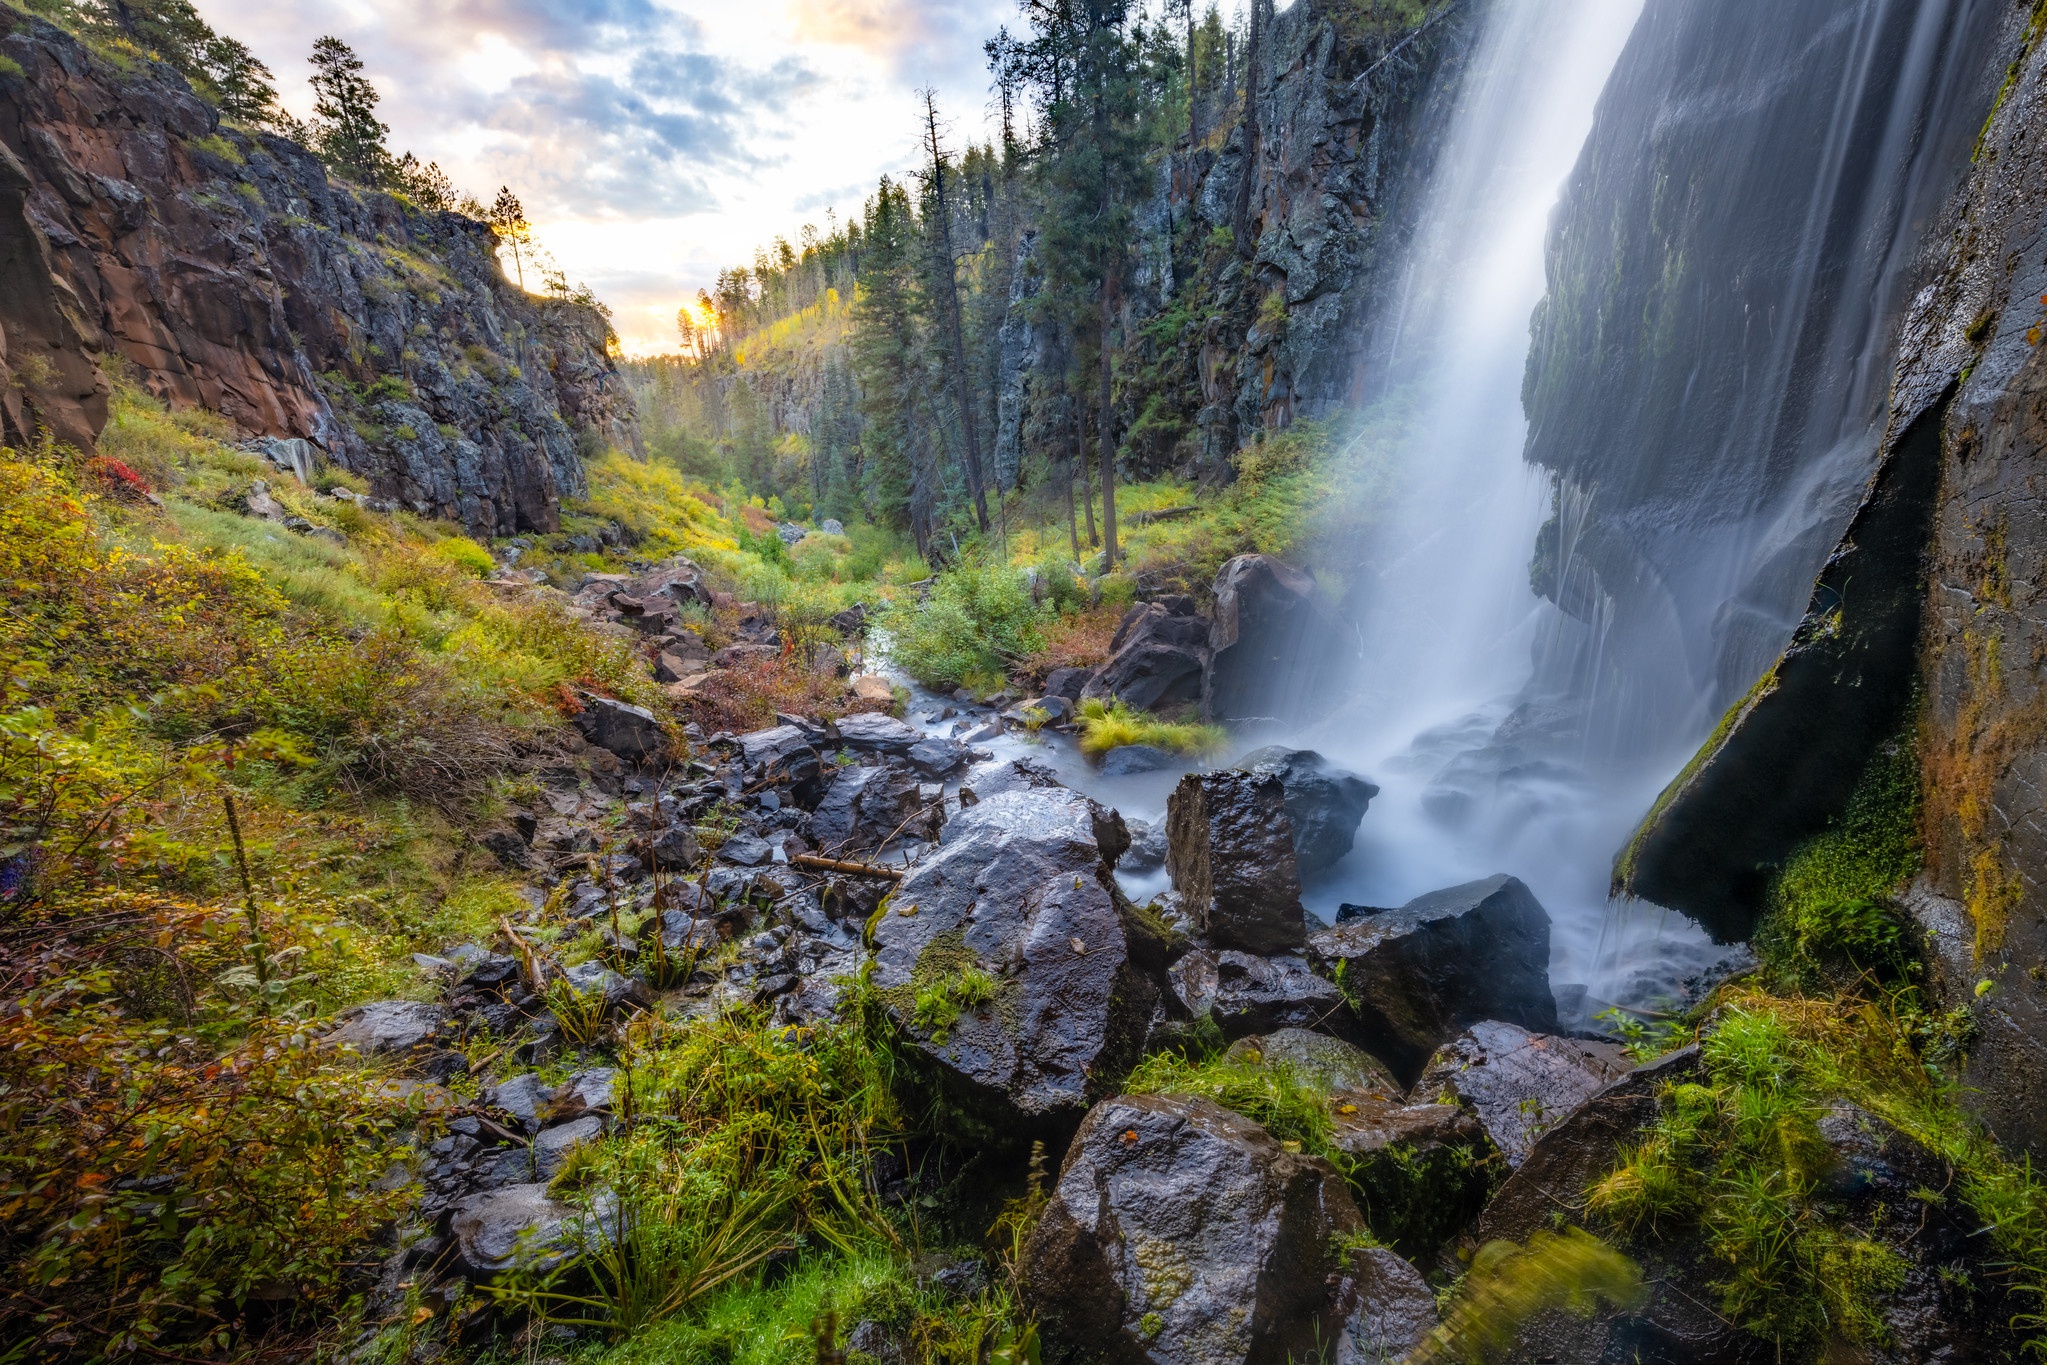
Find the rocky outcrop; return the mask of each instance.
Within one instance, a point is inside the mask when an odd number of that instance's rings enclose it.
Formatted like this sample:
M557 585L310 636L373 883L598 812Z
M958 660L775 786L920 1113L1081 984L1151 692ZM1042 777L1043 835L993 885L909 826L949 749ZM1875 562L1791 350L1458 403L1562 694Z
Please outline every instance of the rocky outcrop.
M1359 664L1356 631L1336 615L1311 575L1264 554L1246 554L1227 561L1214 582L1214 624L1209 634L1211 658L1202 693L1203 712L1209 719L1228 722L1262 719L1296 722L1310 718L1343 695Z
M1435 1050L1470 1025L1488 1019L1510 1022L1535 1032L1556 1033L1560 1027L1548 977L1549 919L1528 888L1516 878L1503 875L1422 896L1402 907L1344 923L1311 937L1311 953L1339 978L1365 1032L1365 1044L1405 1082L1417 1077Z
M1269 746L1245 755L1236 766L1246 771L1280 777L1299 870L1304 877L1321 871L1341 860L1351 850L1360 823L1378 788L1355 773L1335 767L1315 751Z
M151 391L177 405L221 412L245 435L309 439L337 463L369 478L375 495L490 535L558 528L561 499L583 491L580 442L636 443L631 407L607 350L608 324L587 305L526 295L503 278L489 227L456 214L420 211L390 194L360 192L332 182L312 155L288 140L227 125L167 67L141 59L116 66L47 22L10 13L0 49L22 72L0 78L0 142L25 174L27 233L14 229L0 182L0 285L23 304L7 312L11 350L44 357L26 391L38 416L88 443L105 417L95 352L123 358ZM36 281L40 254L50 261L45 283Z
M1304 1357L1316 1343L1333 1341L1349 1313L1336 1291L1343 1262L1335 1241L1364 1227L1341 1177L1322 1159L1287 1150L1259 1125L1201 1098L1144 1096L1114 1098L1096 1107L1073 1139L1050 1202L1029 1241L1024 1274L1050 1362L1101 1360L1159 1365L1235 1365Z
M942 846L898 882L873 929L874 981L904 1037L906 1051L945 1103L956 1131L1005 1145L1040 1138L1062 1139L1138 1060L1155 1010L1172 999L1164 981L1164 944L1124 899L1110 871L1129 840L1119 818L1074 792L1055 787L1021 787L979 800L945 825Z
M1301 948L1306 938L1305 917L1282 781L1276 776L1227 771L1184 776L1169 797L1167 814L1168 872L1185 908L1203 934L1217 946L1253 953L1271 953Z

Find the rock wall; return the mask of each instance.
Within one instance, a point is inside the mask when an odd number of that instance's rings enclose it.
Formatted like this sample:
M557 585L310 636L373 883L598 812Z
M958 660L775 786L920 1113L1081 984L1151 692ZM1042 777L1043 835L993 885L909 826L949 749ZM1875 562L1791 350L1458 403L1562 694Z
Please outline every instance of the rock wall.
M1349 0L1302 0L1275 18L1264 40L1270 61L1256 87L1260 136L1248 147L1240 118L1191 149L1184 142L1159 165L1153 191L1139 208L1122 326L1118 426L1135 472L1150 473L1194 460L1213 469L1256 433L1334 414L1357 400L1368 377L1366 319L1379 284L1376 265L1398 256L1404 230L1405 189L1426 179L1437 125L1446 118L1473 28L1474 0L1455 0L1414 21L1380 15ZM1054 453L1071 436L1067 405L1038 377L1061 373L1070 360L1055 329L1032 325L1026 310L1036 288L1027 234L1012 278L1011 309L1000 330L995 458L1005 480L1012 480L1026 449ZM1239 183L1247 168L1253 178L1250 215L1254 245L1247 258L1229 235Z
M167 67L140 62L117 66L50 24L10 11L0 17L0 52L22 68L0 78L0 291L31 306L4 312L11 352L32 345L46 357L31 383L12 386L34 413L9 411L9 440L39 419L63 439L87 445L105 420L104 381L89 358L127 364L146 388L176 405L223 412L245 434L308 437L344 467L369 477L376 494L489 535L558 528L560 498L583 491L582 445L637 442L630 401L607 350L608 325L593 308L524 294L503 278L490 228L456 214L419 211L401 198L336 185L307 151L284 139L228 126Z
M1754 914L1771 867L1840 806L1865 761L1898 727L1855 723L1859 752L1825 748L1867 703L1868 673L1916 672L1926 865L1905 903L1920 925L1943 1008L1965 1011L1972 1022L1964 1078L1970 1100L2005 1142L2047 1156L2047 895L2047 826L2041 789L2047 784L2047 629L2039 621L2039 584L2047 581L2047 513L2042 512L2047 450L2047 49L2047 7L2034 0L2007 0L1979 74L1992 109L1959 185L1926 235L1914 292L1898 326L1877 333L1896 340L1878 468L1846 537L1832 550L1790 649L1660 803L1620 869L1624 886L1686 909L1703 893L1703 911L1733 934ZM1936 467L1917 498L1918 552L1879 555L1854 577L1836 572L1873 550L1860 527L1905 482L1923 453ZM1745 788L1764 806L1814 778L1811 756L1826 749L1832 785L1770 831L1727 815ZM1865 631L1856 620L1868 603L1898 598L1911 597L1913 633L1894 639L1896 621ZM1723 895L1745 873L1747 896Z

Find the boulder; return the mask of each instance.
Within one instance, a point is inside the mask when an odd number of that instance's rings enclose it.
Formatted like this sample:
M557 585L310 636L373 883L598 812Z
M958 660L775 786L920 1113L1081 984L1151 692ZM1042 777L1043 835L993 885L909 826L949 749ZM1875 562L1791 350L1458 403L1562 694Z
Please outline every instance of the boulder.
M660 757L669 751L668 736L653 713L643 708L610 698L588 695L583 702L583 709L575 718L576 725L588 742L614 754L622 760L633 763Z
M897 883L870 934L875 947L873 980L899 1028L912 1063L941 1095L962 1132L982 1141L1026 1142L1034 1138L1064 1139L1095 1099L1112 1089L1138 1058L1155 1010L1171 1002L1164 980L1164 943L1133 911L1116 886L1111 869L1129 841L1119 816L1064 788L1026 788L1000 793L965 809L943 828L941 845Z
M747 787L788 786L799 804L806 808L814 805L825 789L825 777L820 756L813 746L811 736L800 726L784 724L738 736L743 774Z
M1263 1034L1243 1037L1232 1043L1226 1054L1229 1059L1259 1065L1283 1064L1327 1090L1395 1095L1400 1090L1382 1065L1361 1048L1329 1035L1297 1027L1283 1027Z
M1211 658L1202 693L1203 715L1224 722L1265 718L1288 722L1311 718L1338 700L1354 672L1359 652L1357 632L1329 606L1312 576L1269 556L1249 553L1230 560L1219 573L1214 588L1214 624L1208 636Z
M1512 1167L1521 1164L1542 1134L1616 1079L1634 1069L1625 1051L1616 1045L1533 1033L1514 1024L1483 1020L1438 1051L1413 1089L1415 1099L1462 1106L1473 1113Z
M857 701L864 704L894 705L894 691L886 678L875 674L855 674L849 680L848 689Z
M953 741L933 736L925 736L908 750L907 759L913 769L927 779L941 782L969 764L972 752L965 746Z
M1502 875L1421 896L1402 907L1339 925L1313 936L1310 954L1333 976L1339 974L1365 1033L1364 1043L1404 1081L1417 1077L1435 1050L1472 1024L1493 1019L1547 1034L1559 1032L1555 1001L1548 982L1549 919L1528 888L1516 878Z
M837 770L811 818L811 839L825 855L835 857L876 849L892 838L905 834L924 839L934 837L935 813L921 799L917 777L905 767L853 766Z
M1184 761L1172 752L1149 745L1134 744L1118 746L1107 750L1100 759L1099 772L1106 777L1128 776L1182 766Z
M1168 872L1186 910L1203 933L1217 946L1264 954L1299 949L1307 939L1290 819L1285 808L1283 783L1277 776L1226 771L1186 775L1168 798Z
M702 851L692 828L685 823L677 822L662 830L650 839L642 839L637 849L651 865L668 869L692 869L702 857Z
M1337 1241L1363 1231L1362 1221L1340 1175L1321 1158L1287 1150L1262 1127L1203 1098L1123 1095L1096 1106L1071 1142L1052 1196L1026 1247L1024 1278L1050 1364L1095 1359L1163 1365L1234 1365L1310 1358L1323 1343L1335 1340L1345 1319Z
M1292 824L1295 853L1300 873L1306 877L1334 865L1352 849L1357 829L1378 787L1355 773L1335 767L1315 751L1269 746L1249 753L1235 765L1246 772L1280 777L1286 810Z
M1182 614L1156 602L1133 605L1113 638L1111 657L1080 690L1083 699L1117 699L1134 708L1147 709L1200 700L1208 658L1209 623L1190 610Z
M673 648L663 649L656 659L654 673L656 680L663 683L678 683L705 673L710 665L710 657L707 650L696 656Z
M1330 981L1314 973L1303 958L1286 954L1265 957L1229 950L1218 952L1195 949L1174 965L1174 980L1184 988L1195 980L1203 957L1213 960L1213 986L1206 1000L1206 1010L1226 1040L1232 1040L1284 1030L1316 1030L1355 1038L1357 1030L1341 991Z
M605 1127L603 1119L593 1114L581 1117L547 1128L533 1138L530 1149L533 1165L533 1178L550 1181L560 1170L573 1148L598 1141L604 1135Z
M853 751L900 755L907 755L915 745L926 737L922 732L902 721L886 714L869 712L845 716L835 724L839 746Z
M510 1115L529 1131L537 1130L556 1090L536 1072L526 1072L512 1077L488 1090L484 1097L487 1106Z
M1121 865L1121 870L1138 874L1148 873L1163 868L1167 855L1167 844L1163 825L1156 825L1140 820L1125 820L1133 842Z
M1440 1323L1435 1296L1415 1267L1395 1251L1384 1247L1365 1247L1354 1252L1338 1294L1349 1310L1329 1358L1329 1365L1389 1365L1402 1360Z
M511 1185L464 1197L450 1208L449 1227L463 1271L474 1279L486 1279L517 1265L546 1270L604 1240L607 1221L616 1214L616 1200L605 1191L586 1210L549 1198L545 1181Z
M407 1053L431 1043L450 1019L448 1011L438 1004L408 1001L379 1001L356 1006L340 1013L338 1026L325 1036L331 1045L352 1047L363 1056Z
M983 761L969 769L962 781L963 788L983 800L1011 791L1042 789L1064 789L1064 784L1051 768L1031 758Z
M617 1071L609 1067L595 1067L573 1073L563 1085L554 1091L548 1109L549 1116L558 1122L573 1119L592 1112L608 1113L612 1107Z
M1097 671L1089 668L1065 667L1052 670L1046 677L1043 690L1046 696L1058 696L1076 704L1081 700L1087 684Z
M652 997L645 983L633 977L626 977L596 961L590 961L563 969L560 976L579 993L586 996L601 992L609 1008L629 1005L643 1009L652 1007Z

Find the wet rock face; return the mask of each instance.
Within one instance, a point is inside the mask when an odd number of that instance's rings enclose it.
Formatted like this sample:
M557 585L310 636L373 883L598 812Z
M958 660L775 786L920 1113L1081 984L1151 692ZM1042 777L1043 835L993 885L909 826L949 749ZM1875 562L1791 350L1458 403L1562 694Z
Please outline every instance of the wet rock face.
M449 1011L438 1004L408 1001L381 1001L357 1006L342 1013L340 1024L326 1036L330 1045L352 1047L363 1056L410 1053L435 1041L450 1021Z
M1111 642L1111 657L1081 688L1082 699L1116 699L1140 710L1199 700L1208 661L1209 622L1193 612L1191 603L1183 599L1172 604L1140 603L1127 612Z
M837 770L812 816L811 838L825 855L834 857L876 849L891 838L906 834L929 839L936 823L937 811L929 811L920 796L918 777L903 766L853 766Z
M615 1200L607 1194L600 1197L590 1214L549 1197L545 1181L510 1185L465 1197L452 1207L448 1224L465 1271L472 1279L486 1279L519 1265L542 1269L559 1263L602 1235L603 1222L615 1207Z
M1633 1064L1619 1046L1533 1033L1512 1024L1484 1020L1439 1050L1413 1089L1415 1099L1463 1106L1474 1114L1510 1166L1521 1165L1540 1136L1613 1081L1633 1070Z
M307 151L284 139L227 126L166 67L146 63L120 71L51 24L16 14L5 19L7 53L25 72L0 94L0 139L27 174L27 216L35 229L16 244L48 253L40 290L0 286L26 303L61 298L77 316L80 346L58 335L37 307L6 311L11 354L34 337L55 357L60 402L42 403L58 427L93 436L105 419L103 379L86 363L99 349L132 363L146 388L175 404L223 412L244 434L311 439L332 459L370 479L374 495L492 536L559 528L560 499L585 489L577 435L586 430L630 449L638 440L630 397L605 349L605 322L589 307L526 295L503 278L489 228L454 214L417 211L391 196L338 186ZM11 216L0 201L0 234Z
M584 699L584 708L576 717L576 725L589 742L618 756L621 760L637 763L657 758L668 750L668 739L658 719L646 709L607 697L592 696Z
M1548 977L1549 919L1528 888L1516 878L1503 875L1422 896L1404 906L1314 934L1310 951L1333 976L1340 972L1344 990L1355 1008L1368 1045L1402 1080L1418 1076L1434 1050L1472 1024L1491 1018L1552 1034L1560 1027Z
M1236 766L1250 773L1280 777L1300 874L1308 876L1334 865L1351 850L1357 830L1378 787L1357 774L1335 767L1315 751L1269 746L1245 755Z
M1302 947L1307 937L1290 819L1286 811L1283 784L1278 776L1225 771L1185 776L1168 799L1168 870L1173 884L1199 928L1216 946L1254 953L1274 953Z
M1203 712L1211 720L1226 722L1267 718L1290 722L1309 718L1336 700L1355 668L1358 644L1355 630L1336 615L1311 576L1267 555L1249 554L1230 560L1219 573L1215 585L1214 623L1209 640L1212 657L1202 697Z
M1209 1014L1225 1039L1232 1040L1279 1031L1319 1030L1334 1036L1355 1037L1359 1032L1340 990L1330 981L1314 973L1303 958L1289 953L1266 957L1236 951L1195 949L1178 959L1170 970L1177 993L1193 1015Z
M1111 1099L1094 1108L1072 1142L1051 1199L1029 1243L1024 1274L1050 1363L1094 1359L1167 1365L1210 1365L1305 1358L1314 1343L1334 1340L1346 1316L1336 1287L1334 1239L1363 1229L1356 1207L1335 1170L1319 1158L1286 1151L1265 1129L1202 1098L1144 1096Z
M1113 1087L1137 1060L1154 1011L1165 999L1163 949L1135 919L1113 882L1111 861L1128 843L1119 818L1065 789L1023 787L988 797L948 822L941 846L897 884L874 931L874 980L914 1055L963 1130L1007 1145L1042 1137L1063 1140L1094 1100Z

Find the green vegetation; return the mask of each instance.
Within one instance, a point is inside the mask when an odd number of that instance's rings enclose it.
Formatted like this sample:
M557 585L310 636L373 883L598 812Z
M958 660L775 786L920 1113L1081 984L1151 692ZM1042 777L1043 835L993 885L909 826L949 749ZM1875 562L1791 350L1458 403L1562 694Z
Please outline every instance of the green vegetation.
M927 684L947 688L965 686L986 694L1001 690L1009 671L1042 647L1044 614L1033 598L1025 573L1015 568L964 563L936 579L922 603L906 598L885 615L882 626L889 632L891 659L913 677Z
M1447 1305L1442 1324L1405 1358L1405 1365L1446 1365L1450 1362L1488 1362L1503 1358L1512 1350L1523 1327L1541 1313L1562 1311L1588 1317L1604 1305L1625 1310L1639 1305L1646 1296L1640 1271L1627 1258L1581 1229L1571 1228L1557 1234L1538 1230L1523 1247L1500 1240L1481 1247Z
M1080 704L1080 746L1083 752L1096 757L1114 748L1129 745L1147 745L1195 758L1219 751L1227 744L1228 732L1215 725L1164 722L1112 700L1089 699Z

